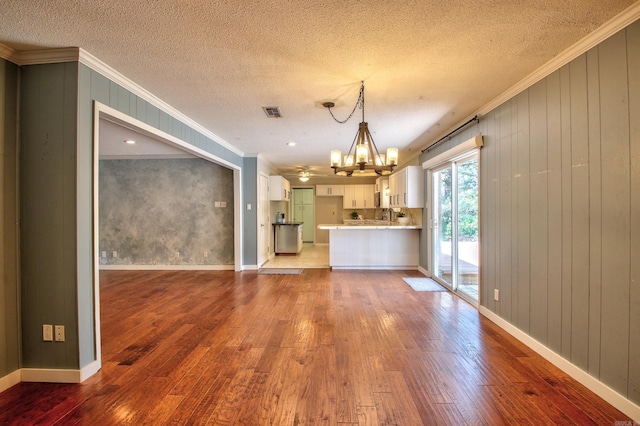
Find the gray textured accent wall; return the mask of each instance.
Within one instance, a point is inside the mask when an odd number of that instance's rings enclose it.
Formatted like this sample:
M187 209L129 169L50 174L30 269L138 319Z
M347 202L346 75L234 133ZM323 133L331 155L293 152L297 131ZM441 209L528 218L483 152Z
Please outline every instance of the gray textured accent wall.
M17 159L16 155L17 141L17 96L18 67L10 62L0 59L0 187L2 191L0 198L0 329L0 378L20 368L20 323L19 296L17 262L17 194L16 190L17 178Z
M489 309L635 403L640 403L640 22L636 22L483 117L480 123L428 155L423 155L422 160L478 134L483 134L485 146L481 151L481 204L482 304ZM493 289L500 289L500 302L493 301Z
M234 250L233 171L202 159L186 159L108 160L100 160L99 185L100 263L106 265L234 265ZM215 207L215 201L225 203L227 207ZM115 250L118 257L112 257Z

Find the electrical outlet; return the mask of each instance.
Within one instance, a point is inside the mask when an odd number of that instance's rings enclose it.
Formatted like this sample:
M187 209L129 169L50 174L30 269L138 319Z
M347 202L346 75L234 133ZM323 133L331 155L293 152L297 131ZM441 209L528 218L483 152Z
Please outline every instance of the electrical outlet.
M222 201L224 202L220 202L220 206L223 208L226 208L226 202Z
M107 253L106 251L102 251L101 256L102 258L106 258L107 257Z
M113 251L112 254L113 258L117 258L118 257L118 253L117 251Z
M500 295L499 296L499 291L498 289L494 289L494 299L495 301L499 301Z
M203 253L203 257L207 258L209 253L208 254L208 250L205 250Z
M214 207L217 208L221 207L220 206L220 202L219 201L215 201L214 203Z
M55 325L54 330L55 328L55 341L60 342L64 342L65 340L65 327L62 325Z
M43 336L43 341L53 341L53 330L52 325L47 324L43 324L42 328Z

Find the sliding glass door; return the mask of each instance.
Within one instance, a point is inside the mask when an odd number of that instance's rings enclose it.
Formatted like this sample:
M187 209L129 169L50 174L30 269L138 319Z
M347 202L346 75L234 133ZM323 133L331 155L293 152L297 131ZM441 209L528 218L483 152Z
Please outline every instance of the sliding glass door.
M454 291L474 302L478 301L479 249L479 230L478 225L479 193L478 157L475 153L445 164L431 173L432 215L431 219L432 233L432 261L434 277L450 287Z
M453 287L452 243L451 245L452 237L451 220L452 212L452 164L448 166L432 173L433 203L432 233L433 237L433 271L435 276L446 283Z

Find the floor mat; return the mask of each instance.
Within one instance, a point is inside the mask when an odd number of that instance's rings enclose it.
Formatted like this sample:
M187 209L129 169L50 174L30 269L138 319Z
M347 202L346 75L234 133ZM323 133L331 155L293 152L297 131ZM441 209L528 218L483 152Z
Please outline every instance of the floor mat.
M303 270L304 269L298 268L266 268L264 269L260 269L258 273L261 274L277 274L275 275L284 274L301 274Z
M439 291L448 291L447 289L432 279L430 278L423 278L403 277L403 280L416 291L432 291L430 292Z

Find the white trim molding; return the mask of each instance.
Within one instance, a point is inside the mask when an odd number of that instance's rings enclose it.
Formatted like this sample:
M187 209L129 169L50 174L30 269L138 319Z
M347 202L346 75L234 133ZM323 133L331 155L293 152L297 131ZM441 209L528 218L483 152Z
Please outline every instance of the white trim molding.
M640 406L634 404L628 399L564 358L499 316L483 306L479 306L479 312L485 317L494 323L557 367L610 404L640 424Z
M72 62L79 62L85 65L126 89L132 93L204 135L230 151L242 157L246 156L243 152L203 126L159 98L86 51L81 48L76 47L49 49L17 51L5 45L0 42L0 57L22 66L27 65Z
M543 65L471 114L461 120L456 124L448 128L431 141L436 141L448 134L451 130L459 127L471 119L475 116L481 116L485 115L559 69L571 61L625 28L640 18L640 1L635 2L626 9L580 40L573 45L563 51ZM424 146L428 147L430 143Z
M213 270L217 271L230 270L235 270L235 265L190 265L187 264L183 265L100 265L99 270L118 270L137 271L160 270L186 270L190 271L205 270Z
M518 94L559 69L568 63L631 24L640 18L640 2L635 2L625 10L573 45L561 52L552 59L491 101L483 106L478 111L478 115L484 115L501 105Z
M27 368L20 369L22 383L23 382L61 383L80 383L82 375L81 370L69 369L49 369Z
M80 383L95 374L101 367L100 361L94 361L80 369L50 369L28 368L23 368L11 374L17 376L19 380L11 385L12 386L20 382L62 383ZM2 382L4 378L0 380L0 391L3 391Z
M482 136L476 136L455 146L450 149L427 160L422 163L423 169L431 169L449 161L455 161L456 158L467 153L472 150L481 148L483 145L483 140Z
M246 156L243 152L200 124L171 106L147 90L140 86L83 49L79 49L79 62L99 73L146 101L209 138L234 153L242 157Z
M3 377L0 377L0 392L2 392L17 384L21 382L21 374L20 370L17 370Z

